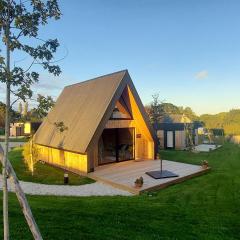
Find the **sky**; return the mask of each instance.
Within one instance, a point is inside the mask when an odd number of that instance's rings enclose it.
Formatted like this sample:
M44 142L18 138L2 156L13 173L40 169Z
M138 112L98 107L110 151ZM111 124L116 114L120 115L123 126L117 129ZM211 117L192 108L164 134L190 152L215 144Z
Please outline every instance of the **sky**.
M92 0L85 1L71 0L59 0L60 6L63 14L61 20L51 23L40 31L41 38L57 38L61 45L55 59L65 58L59 62L62 72L60 77L52 77L42 70L39 84L34 87L34 92L57 97L64 86L127 68L144 104L151 102L153 93L159 93L161 101L170 102L179 106L190 106L197 114L210 113L216 113L240 107L240 13L240 0L203 0L199 1L187 0ZM1 85L0 94L4 98L3 89Z

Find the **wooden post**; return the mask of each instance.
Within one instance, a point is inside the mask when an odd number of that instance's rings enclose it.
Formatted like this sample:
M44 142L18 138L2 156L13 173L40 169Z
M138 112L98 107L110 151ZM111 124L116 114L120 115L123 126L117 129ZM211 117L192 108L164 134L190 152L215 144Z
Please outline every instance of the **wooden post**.
M15 192L21 207L26 220L28 225L35 240L43 240L43 239L40 232L38 227L32 214L30 207L28 203L25 195L19 183L18 179L12 166L9 160L7 159L6 169L7 173L11 178L12 182L13 181L15 188ZM0 159L1 163L3 163L4 153L2 148L0 144Z

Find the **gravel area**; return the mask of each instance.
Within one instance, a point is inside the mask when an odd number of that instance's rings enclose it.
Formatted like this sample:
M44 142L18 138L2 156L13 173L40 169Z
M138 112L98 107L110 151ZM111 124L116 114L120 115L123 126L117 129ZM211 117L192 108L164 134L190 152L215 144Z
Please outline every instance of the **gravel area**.
M62 185L53 185L41 184L29 182L19 181L21 186L26 194L33 195L44 195L67 196L114 196L118 195L125 196L131 196L132 194L126 191L118 189L106 184L99 182L88 184L76 186ZM11 142L9 147L11 148L16 147L22 146L25 142ZM8 185L9 191L14 192L14 187L11 181L9 181ZM2 175L0 175L0 189L2 189ZM4 148L4 143L1 142L2 147Z
M9 150L11 150L13 148L17 147L21 147L27 142L9 142ZM4 151L5 142L4 144L4 142L0 142L1 145Z
M216 145L218 146L211 144L201 144L197 146L195 146L195 151L200 152L211 152L209 151L214 150L221 147L223 145Z
M77 186L55 185L51 185L34 183L28 182L20 181L20 184L25 194L34 195L45 195L66 196L117 196L115 195L122 196L131 196L132 194L126 191L121 190L105 184L98 182L82 185ZM10 180L8 186L9 187L9 191L14 192L14 186ZM2 177L0 174L0 187L2 190Z

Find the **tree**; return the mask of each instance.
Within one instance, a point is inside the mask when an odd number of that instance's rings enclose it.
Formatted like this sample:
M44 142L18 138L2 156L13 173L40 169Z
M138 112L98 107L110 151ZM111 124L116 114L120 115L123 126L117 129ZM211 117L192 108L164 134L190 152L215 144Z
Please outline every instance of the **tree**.
M22 103L20 102L19 101L18 110L19 114L22 115L23 109L22 107Z
M29 170L30 172L31 170L32 176L34 173L35 165L38 161L38 154L39 156L38 148L33 143L33 136L31 136L30 140L26 143L24 144L23 151L23 156L26 164Z
M13 104L20 99L25 100L32 97L31 84L38 82L39 75L35 70L31 71L32 67L39 65L49 72L55 75L59 75L61 71L59 67L53 62L54 55L59 45L58 40L54 39L44 40L39 37L39 31L40 27L46 25L52 19L58 20L61 15L57 0L31 0L27 1L15 0L0 0L0 36L6 51L6 56L0 55L0 81L6 84L6 99L5 122L5 149L2 163L3 185L3 204L4 226L4 240L9 240L8 211L8 202L7 179L7 169L15 179L16 176L14 170L10 167L11 165L8 160L9 137L10 119L10 109ZM10 64L12 61L11 57L15 51L21 52L29 56L32 60L29 66L24 68L20 65L11 67ZM42 239L41 235L34 221L30 211L27 209L23 209L24 214L35 239ZM21 191L20 186L15 186L17 195L19 200L24 208L29 208L25 197L20 193L17 190ZM11 103L11 96L15 96L15 100ZM28 44L28 43L30 38L32 45ZM18 184L17 180L13 181Z
M199 118L193 111L190 107L185 107L187 108L183 109L181 113L185 115L193 121L196 120L200 119Z
M4 128L5 124L5 118L6 108L6 104L5 104L0 101L0 128ZM11 108L10 108L9 112L10 110L11 119L14 121L18 121L20 118L20 114Z
M24 105L23 114L22 115L26 118L28 114L28 102L26 101L25 100Z
M147 112L151 122L154 125L162 121L162 119L166 118L167 117L171 114L180 114L180 111L178 107L170 103L166 103L159 100L159 95L160 94L156 93L152 95L152 97L153 99L150 105L145 106L146 112Z
M240 135L240 109L233 109L228 112L224 112L216 114L211 115L209 114L205 114L200 116L200 120L204 122L207 129L219 129L223 128L224 129L224 133L228 135Z
M167 103L163 102L161 105L162 112L163 112L165 116L172 114L179 114L181 113L179 109L180 108L171 103Z
M183 108L170 103L163 102L159 100L159 94L155 94L151 97L153 97L153 100L150 105L145 106L146 111L149 116L150 120L152 124L161 122L162 119L166 119L167 118L171 115L178 114L183 114L185 115L193 121L199 120L199 117L194 113L190 107Z
M0 127L3 128L5 124L5 115L6 105L4 103L0 102Z
M156 93L152 95L153 100L152 101L149 107L148 106L148 111L147 111L151 122L153 125L157 124L162 116L163 113L161 107L161 103L159 99L159 95L160 94Z
M52 97L51 96L47 96L45 97L42 95L38 94L37 100L38 104L37 108L34 109L35 112L38 118L41 119L47 116L47 115L49 111L54 105L55 103Z
M56 130L60 135L61 137L63 133L64 135L64 132L68 130L68 128L64 123L63 121L58 121L60 122L54 122L54 127L55 125ZM60 149L60 153L63 159L62 159L65 167L65 157L63 149L64 149L64 143L65 135L61 138L59 139L63 139L59 142L58 146L61 150ZM66 175L66 173L68 177L68 175L65 171L64 174L64 180Z

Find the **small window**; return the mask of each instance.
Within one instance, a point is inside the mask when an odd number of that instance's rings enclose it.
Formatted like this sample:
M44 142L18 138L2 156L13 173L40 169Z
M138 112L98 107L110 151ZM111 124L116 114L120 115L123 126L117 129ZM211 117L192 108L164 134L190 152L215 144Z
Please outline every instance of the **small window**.
M122 97L121 97L118 102L117 102L110 119L114 120L115 119L132 119L132 117L129 110Z

